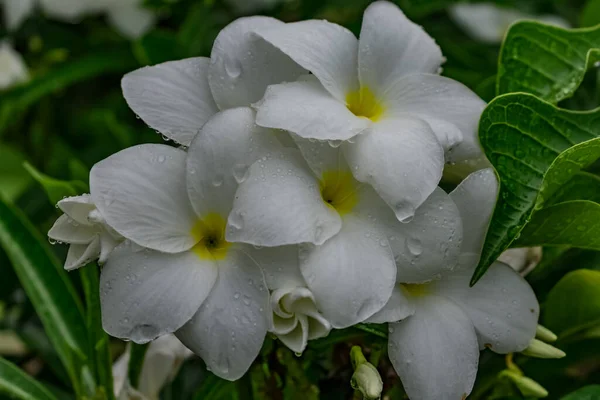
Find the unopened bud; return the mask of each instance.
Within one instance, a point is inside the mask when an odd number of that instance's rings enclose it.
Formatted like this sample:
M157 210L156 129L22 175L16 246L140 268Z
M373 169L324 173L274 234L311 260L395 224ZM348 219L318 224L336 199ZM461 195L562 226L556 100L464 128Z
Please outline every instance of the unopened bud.
M538 383L533 380L532 379L509 370L504 370L498 376L507 378L512 381L524 397L543 398L548 397L548 391Z
M353 389L360 391L365 400L375 400L380 399L383 388L383 383L380 375L375 366L369 363L364 356L360 347L358 346L353 346L350 353L352 364L355 371L351 379L351 385Z
M548 359L562 358L566 355L563 351L553 346L543 342L537 339L532 339L529 345L526 349L522 351L522 354L532 357Z
M536 332L536 338L547 343L552 343L556 341L557 339L557 335L553 333L553 332L541 325L537 325Z

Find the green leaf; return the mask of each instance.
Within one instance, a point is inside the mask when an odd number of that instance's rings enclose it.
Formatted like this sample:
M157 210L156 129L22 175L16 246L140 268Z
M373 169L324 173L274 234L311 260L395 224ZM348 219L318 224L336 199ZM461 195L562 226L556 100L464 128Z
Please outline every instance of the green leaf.
M86 301L86 325L88 332L88 339L90 347L89 352L92 358L90 364L93 370L95 380L99 386L103 387L109 399L114 399L113 386L112 367L108 336L102 327L102 323L99 292L99 272L96 263L91 263L79 270Z
M31 182L31 178L27 172L23 167L23 163L25 160L25 156L15 149L4 144L0 144L0 174L0 194L6 199L13 202L22 194Z
M40 172L29 163L25 162L23 166L29 173L44 189L47 194L49 199L52 204L56 204L65 197L76 196L88 191L88 188L86 184L80 181L65 181L52 178Z
M600 155L600 139L595 139L600 133L600 110L585 112L576 112L560 109L531 95L525 94L510 94L498 97L488 105L481 117L479 128L479 138L488 158L495 168L500 180L500 190L498 200L486 238L480 263L474 274L473 283L481 277L488 267L519 235L535 209L540 209L562 185L566 183L583 168L595 161Z
M568 336L598 324L600 320L600 271L594 271L582 269L567 273L549 293L544 308L544 325L558 335L561 340Z
M0 199L0 245L4 248L23 287L41 320L47 334L68 373L76 392L81 394L81 368L87 357L88 344L82 307L78 297L65 272L45 243L46 239L41 236L21 212L4 201Z
M600 385L590 385L584 387L561 398L561 400L600 400Z
M576 200L587 200L600 203L600 179L597 175L586 172L581 172L576 174L566 183L558 189L556 191L551 199L545 204L550 205Z
M594 26L600 24L600 0L589 0L586 5L582 12L580 25L583 27L589 27Z
M523 21L512 25L507 34L501 50L498 69L497 95L513 92L527 92L553 103L572 96L583 80L586 70L600 60L600 27L569 30L532 21Z
M23 111L46 96L66 88L76 83L110 73L124 73L134 69L139 65L135 59L128 45L126 46L112 46L110 50L97 50L74 60L70 60L61 65L54 68L44 75L35 78L26 84L18 86L2 94L0 101L0 132L8 126L14 119L14 113Z
M0 393L5 393L10 399L27 400L58 400L52 393L41 384L13 364L1 357L0 358Z
M201 386L194 396L194 400L230 400L237 399L236 386L234 382L228 381L220 378L212 374L207 374L207 378L203 381Z
M137 388L139 384L139 380L142 369L145 356L149 346L149 344L137 344L132 342L128 344L130 347L130 358L128 366L128 378L133 388Z

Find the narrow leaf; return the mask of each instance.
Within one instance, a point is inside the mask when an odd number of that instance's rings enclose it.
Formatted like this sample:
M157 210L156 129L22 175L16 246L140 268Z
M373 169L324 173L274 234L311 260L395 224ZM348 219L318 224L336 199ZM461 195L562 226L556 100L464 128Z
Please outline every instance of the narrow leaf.
M40 172L29 163L25 162L23 166L29 173L44 189L51 203L55 204L65 197L74 196L81 194L87 191L87 185L80 181L65 181L52 178Z
M40 383L28 375L15 365L0 357L0 393L5 393L10 399L27 400L58 400L53 394Z

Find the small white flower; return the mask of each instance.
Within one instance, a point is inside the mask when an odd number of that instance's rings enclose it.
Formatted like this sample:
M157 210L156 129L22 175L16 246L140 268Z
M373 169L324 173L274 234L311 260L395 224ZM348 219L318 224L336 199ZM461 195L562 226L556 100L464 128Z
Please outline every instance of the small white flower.
M452 269L460 248L461 224L457 208L441 189L436 190L418 211L411 224L401 223L370 186L355 180L340 148L333 148L328 143L297 138L297 143L301 151L291 149L260 159L250 167L247 178L239 185L228 221L227 240L248 243L259 246L274 246L300 244L300 271L325 318L336 328L345 328L364 320L383 307L389 299L396 279L418 283L431 279L433 275L439 273L438 267L441 263Z
M257 124L267 127L285 129L302 137L322 140L343 141L342 147L356 179L371 184L400 220L408 219L436 188L442 174L444 161L458 161L482 154L476 135L478 120L485 103L461 83L437 75L444 60L440 49L422 28L408 20L398 7L388 2L379 1L370 5L365 12L359 41L347 28L321 20L310 20L259 29L256 33L313 74L296 82L273 85L266 91L264 99L257 104Z
M159 394L163 387L174 379L184 361L194 354L188 349L173 335L165 335L150 343L148 348L145 354L143 363L140 371L139 383L136 391L128 383L128 368L131 354L130 347L127 347L126 352L114 362L112 370L114 382L114 392L116 397L127 399L137 396L150 400L159 400Z
M48 233L50 240L70 244L64 267L67 271L81 267L98 258L100 264L105 262L112 250L124 239L105 223L104 219L94 204L89 194L78 196L65 198L59 201L57 205L64 214L59 217Z
M272 291L270 300L273 313L271 331L289 348L296 353L302 353L305 349L309 340L317 339L328 335L331 329L331 324L320 314L314 295L307 287L298 265L298 250L296 246L282 246L273 248L261 248L252 255L263 268L268 288Z
M401 284L396 286L390 303L368 321L377 323L390 322L388 349L391 362L402 380L405 390L411 399L432 400L465 398L471 391L476 377L480 349L487 348L499 353L517 352L527 348L536 331L539 308L535 295L527 282L508 266L499 262L495 262L475 286L469 288L469 281L476 267L497 196L497 182L491 168L470 174L450 195L460 211L464 227L459 265L451 272L440 271L440 279L419 285Z
M261 99L268 85L285 81L294 80L305 71L276 49L260 40L253 32L260 28L271 28L286 24L273 18L257 16L237 19L221 31L214 42L210 58L200 57L162 63L154 66L141 68L126 75L122 81L123 94L129 106L144 122L167 138L183 145L188 146L196 134L209 118L220 110L247 106Z
M457 4L449 8L450 16L470 35L474 38L486 43L495 44L502 42L504 36L510 25L520 20L533 20L565 28L570 28L570 24L562 18L552 15L545 15L539 16L528 14L512 8L501 7L492 3L481 3L477 4Z
M270 324L269 294L261 270L251 256L253 246L225 240L225 232L227 217L231 209L238 181L242 179L248 164L280 146L272 133L253 124L255 114L250 108L242 107L220 112L208 121L189 147L188 152L167 145L147 144L126 149L96 164L90 172L91 195L109 224L124 237L145 248L141 250L126 243L115 250L102 270L100 286L104 329L111 335L143 343L172 332L189 348L201 357L215 374L226 379L235 380L245 373L258 353Z
M14 50L8 42L2 41L4 42L0 42L0 90L9 88L17 84L27 81L29 78L27 68L20 54Z

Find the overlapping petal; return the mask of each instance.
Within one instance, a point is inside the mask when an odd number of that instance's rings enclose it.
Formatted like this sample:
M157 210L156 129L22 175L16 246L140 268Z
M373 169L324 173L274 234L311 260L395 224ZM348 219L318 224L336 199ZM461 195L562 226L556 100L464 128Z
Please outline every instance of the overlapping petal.
M91 242L98 233L98 231L89 225L85 225L75 222L67 215L63 213L56 221L48 233L48 237L53 240L65 243L82 244L87 244Z
M190 320L211 292L218 275L222 271L213 260L203 260L193 252L184 252L176 254L168 254L146 249L138 249L126 243L115 250L102 270L100 281L100 295L103 312L102 317L103 328L112 336L129 339L137 343L145 343L165 334L174 332Z
M405 294L400 284L395 285L390 298L386 305L366 320L367 323L379 323L377 324L392 322L398 322L414 314L415 312L415 304Z
M238 19L227 26L219 33L213 45L210 61L209 74L209 82L215 101L222 110L234 107L247 106L261 99L269 85L294 80L306 71L284 54L257 36L252 32L259 30L284 27L284 23L274 18L259 16Z
M69 248L64 266L65 270L70 271L82 267L97 257L100 252L101 247L100 242L100 237L96 236L89 244L71 244Z
M164 63L139 69L125 75L121 83L124 97L131 109L151 127L167 137L183 145L189 145L193 138L208 119L218 111L209 88L208 80L209 58L199 57Z
M189 322L175 333L185 346L201 357L213 373L224 379L235 380L241 377L248 369L258 354L263 343L270 321L269 293L258 265L244 252L237 249L230 249L226 259L218 261L218 278L210 295Z
M146 144L127 148L96 164L90 172L90 184L92 200L111 227L126 238L142 246L165 252L174 253L190 249L197 241L192 234L192 229L198 219L189 202L185 184L185 152L166 145L154 144Z

